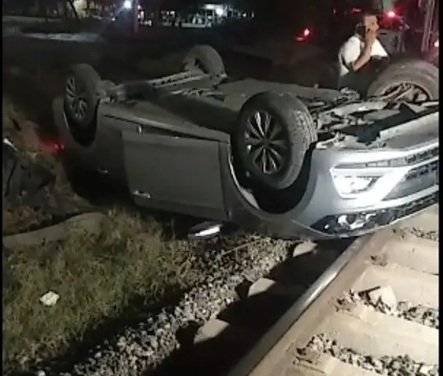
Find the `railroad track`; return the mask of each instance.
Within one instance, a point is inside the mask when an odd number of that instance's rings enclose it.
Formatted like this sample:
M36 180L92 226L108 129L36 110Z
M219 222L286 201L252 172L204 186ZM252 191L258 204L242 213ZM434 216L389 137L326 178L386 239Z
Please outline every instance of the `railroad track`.
M214 319L197 329L192 336L192 341L184 342L180 351L154 373L161 375L186 370L194 375L265 376L433 376L438 375L438 333L439 323L438 300L438 206L393 228L380 231L373 235L362 237L343 249L332 247L320 251L323 257L319 257L313 244L303 244L295 251L294 264L285 271L258 280L239 289L237 301Z
M433 376L438 375L438 333L439 323L438 300L438 209L434 207L420 215L389 229L352 241L342 241L323 244L303 243L292 250L285 262L260 279L239 284L236 291L237 299L213 319L203 325L190 325L176 333L181 348L171 355L165 354L166 360L149 375L154 376L185 374L210 376ZM48 238L47 229L7 237L2 240L10 247L28 245ZM101 220L100 214L92 213L71 220L90 228L91 224ZM55 240L66 232L67 223L55 226L51 231ZM220 299L217 291L209 292L207 298Z

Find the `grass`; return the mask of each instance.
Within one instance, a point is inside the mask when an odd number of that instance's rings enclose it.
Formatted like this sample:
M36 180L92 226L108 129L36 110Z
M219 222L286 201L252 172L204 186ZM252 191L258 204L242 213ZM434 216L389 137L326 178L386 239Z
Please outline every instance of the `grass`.
M104 224L101 232L95 235L86 235L78 229L73 229L66 240L55 244L18 250L3 250L3 356L4 368L7 372L16 369L25 369L34 361L62 354L72 341L81 341L87 333L105 320L122 315L134 299L138 301L138 305L156 302L168 292L189 287L199 279L199 271L194 267L192 252L185 249L178 249L171 243L163 241L161 227L155 222L145 221L136 215L115 210L108 213L108 219ZM58 303L51 307L45 306L39 302L40 297L49 291L53 291L60 296Z
M153 220L147 220L136 214L121 210L115 209L107 212L107 218L100 233L90 236L75 227L66 239L60 242L21 249L3 250L3 375L9 375L16 371L26 370L37 362L71 353L77 344L90 339L90 335L115 318L132 314L130 307L139 308L144 304L154 303L168 295L191 286L201 279L201 269L197 265L194 254L185 242L167 241L163 239L161 226ZM69 186L63 168L55 156L42 153L40 142L34 142L38 137L27 122L31 120L43 127L50 127L48 113L50 102L59 85L55 74L48 74L30 59L23 59L24 66L29 61L33 65L32 69L15 69L3 68L3 78L7 77L9 85L3 93L3 134L22 150L28 160L45 166L56 174L58 190L72 197L73 193ZM46 220L46 214L26 207L12 208L3 206L3 234L20 232L36 226ZM44 306L39 300L47 291L53 291L61 297L56 305L51 307ZM17 76L15 71L26 72ZM15 54L10 51L9 58Z
M51 222L51 217L40 210L32 208L26 206L12 207L6 203L3 204L2 223L2 231L3 235L7 235L29 231L41 227L41 224Z
M62 356L80 343L101 326L112 320L131 313L131 305L134 309L157 302L163 297L191 286L199 280L201 273L193 261L193 254L183 242L164 241L161 226L153 220L146 220L136 213L114 209L107 213L107 218L100 232L94 235L86 234L79 229L73 228L68 237L61 242L22 249L3 250L3 357L4 375L23 370L42 360ZM32 128L23 126L27 121L25 113L3 96L3 132L22 152L24 158L44 166L54 172L57 178L57 192L73 196L60 163L53 155L43 153L36 135L32 133ZM48 216L43 212L25 206L11 207L3 205L3 234L21 232L37 227L48 220ZM44 306L38 299L50 290L61 296L59 302L53 307Z
M65 241L22 249L3 250L3 359L4 375L26 370L39 361L69 354L83 342L89 343L91 333L98 333L100 327L129 315L144 305L154 303L168 295L191 286L201 278L201 272L194 261L193 252L182 242L164 241L161 226L153 220L146 220L136 213L116 209L109 211L100 233L91 236L74 227ZM44 153L33 124L29 122L25 111L3 94L3 132L17 147L27 161L43 165L54 173L57 179L57 192L73 196L62 166L54 155ZM25 206L13 207L3 204L3 234L21 232L37 227L50 219L46 213ZM51 307L44 306L39 300L48 291L53 291L61 297L56 305Z

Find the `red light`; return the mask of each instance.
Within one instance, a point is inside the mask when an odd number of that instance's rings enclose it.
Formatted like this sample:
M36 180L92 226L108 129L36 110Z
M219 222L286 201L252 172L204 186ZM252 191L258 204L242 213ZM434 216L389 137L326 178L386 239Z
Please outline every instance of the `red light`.
M350 11L351 14L357 14L362 12L362 9L358 8L352 8Z
M435 48L439 48L439 40L437 40L434 42L434 46Z
M307 28L305 28L300 35L296 36L295 40L296 39L298 41L303 41L311 34L311 30Z
M396 12L391 10L392 11L388 11L386 14L387 17L393 19L391 18L395 18L397 16Z
M52 141L46 140L48 141L42 141L41 144L43 151L49 154L56 154L64 150L64 145L56 141Z

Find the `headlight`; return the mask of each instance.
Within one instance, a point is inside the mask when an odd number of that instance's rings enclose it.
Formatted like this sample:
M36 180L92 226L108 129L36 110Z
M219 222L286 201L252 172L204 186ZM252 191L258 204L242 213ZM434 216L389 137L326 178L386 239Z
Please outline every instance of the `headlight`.
M352 196L366 191L378 180L379 176L349 176L337 174L332 174L334 185L341 196Z
M439 48L439 40L436 40L434 43L434 48Z

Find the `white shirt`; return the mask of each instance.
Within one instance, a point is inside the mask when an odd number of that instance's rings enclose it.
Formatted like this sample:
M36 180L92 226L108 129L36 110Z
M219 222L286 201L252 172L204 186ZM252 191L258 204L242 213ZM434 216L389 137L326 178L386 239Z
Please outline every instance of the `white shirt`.
M352 63L356 61L360 55L364 47L364 41L358 36L354 35L345 42L341 47L339 53L340 86L342 87L352 80L353 72L351 67ZM371 53L370 57L388 57L388 54L378 39L376 39L372 46Z

